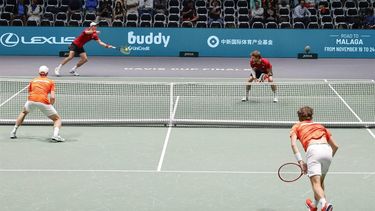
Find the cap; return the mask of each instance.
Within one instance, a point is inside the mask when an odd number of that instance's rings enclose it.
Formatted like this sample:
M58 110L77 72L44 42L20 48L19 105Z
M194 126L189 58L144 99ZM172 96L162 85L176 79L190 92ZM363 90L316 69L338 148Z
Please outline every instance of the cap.
M90 27L95 26L98 24L94 22L91 22L90 25Z
M43 73L47 74L49 69L47 66L43 65L44 66L40 66L39 71L39 73Z

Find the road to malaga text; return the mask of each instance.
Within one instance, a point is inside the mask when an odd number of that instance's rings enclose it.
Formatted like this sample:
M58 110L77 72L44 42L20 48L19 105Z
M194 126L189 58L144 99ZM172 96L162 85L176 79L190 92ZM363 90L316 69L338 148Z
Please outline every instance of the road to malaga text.
M335 44L338 45L342 45L340 46L328 47L324 47L324 51L327 52L375 52L375 47L365 47L363 46L364 44L363 40L359 34L339 34L341 35L337 36Z

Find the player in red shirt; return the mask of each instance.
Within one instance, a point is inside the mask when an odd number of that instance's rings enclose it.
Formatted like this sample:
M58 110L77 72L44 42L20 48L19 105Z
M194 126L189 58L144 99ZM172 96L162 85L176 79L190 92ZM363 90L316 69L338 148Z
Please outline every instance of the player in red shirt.
M332 137L330 132L323 125L312 122L313 110L311 107L306 106L299 109L297 113L299 118L299 123L294 124L290 132L291 146L297 161L303 170L308 176L310 180L314 194L314 203L310 198L305 201L310 211L317 211L319 206L322 211L331 211L333 208L332 204L328 203L326 199L324 187L324 180L330 166L333 157L338 149L338 145ZM300 141L306 153L306 162L305 164L297 146L297 140Z
M55 68L55 74L56 76L60 76L60 71L61 67L73 59L75 54L79 54L80 58L76 66L73 67L69 72L75 76L79 76L77 69L88 61L87 55L84 48L83 47L86 43L92 40L94 40L98 42L98 44L106 48L114 48L114 47L101 41L97 35L101 32L96 30L96 24L97 23L94 22L90 23L90 27L84 30L72 43L69 47L69 56L64 59L59 65L59 66Z
M250 55L250 66L252 71L248 80L249 83L254 82L252 81L259 82L273 82L273 75L272 66L270 62L266 59L262 57L259 51L255 50ZM251 85L247 85L246 88L246 96L241 100L244 102L248 101L249 96L249 92L251 88ZM276 85L271 85L271 88L274 94L274 97L273 102L278 102L278 100L276 96L276 89L277 91Z
M22 111L17 118L15 126L10 135L10 138L14 139L17 138L16 134L17 130L24 120L28 113L29 113L36 109L40 110L44 114L50 119L54 122L54 129L52 139L54 141L61 142L65 140L59 136L59 131L61 127L61 118L53 106L55 102L55 82L47 77L48 73L48 67L42 65L39 69L39 77L35 78L29 83L28 88L28 93L29 91L27 102L26 102Z

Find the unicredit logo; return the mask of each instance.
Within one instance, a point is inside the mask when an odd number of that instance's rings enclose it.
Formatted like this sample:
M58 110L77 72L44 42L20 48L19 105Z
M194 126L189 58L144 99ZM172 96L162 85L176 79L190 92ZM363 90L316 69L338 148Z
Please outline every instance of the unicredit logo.
M12 33L7 33L3 34L0 38L0 42L3 46L8 47L12 47L16 46L19 42L20 41L19 37L16 34Z

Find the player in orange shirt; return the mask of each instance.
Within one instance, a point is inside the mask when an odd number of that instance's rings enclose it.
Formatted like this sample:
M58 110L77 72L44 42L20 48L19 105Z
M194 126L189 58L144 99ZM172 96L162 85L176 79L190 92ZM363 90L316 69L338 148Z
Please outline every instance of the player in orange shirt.
M324 180L327 173L333 157L338 149L338 146L336 142L332 137L330 132L322 125L312 121L313 111L311 107L306 106L299 109L297 113L299 118L299 122L293 125L290 133L291 145L294 154L299 164L305 173L307 173L311 183L315 201L313 202L309 199L306 200L306 204L310 211L317 211L318 207L320 207L322 211L331 211L333 208L332 204L327 202L324 190ZM306 153L306 162L305 164L297 146L297 139L299 139Z
M262 57L259 51L256 50L250 53L250 61L251 73L249 78L248 81L250 83L254 81L257 82L273 82L273 73L272 66L268 59ZM249 100L249 94L251 87L251 85L247 85L246 88L246 94L242 101L245 102ZM277 103L278 99L276 95L277 87L273 84L272 83L271 88L274 94L274 97L273 102Z
M24 106L23 110L17 118L15 126L10 135L10 138L14 139L17 138L16 133L18 128L23 122L28 113L35 109L38 109L54 122L54 129L52 139L54 141L61 142L65 140L59 136L59 131L61 127L61 119L57 112L53 106L55 102L55 84L53 80L47 78L48 72L48 66L41 66L39 69L39 77L33 79L29 84L28 90L29 92L28 99Z

